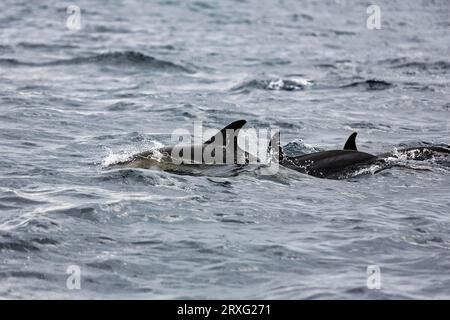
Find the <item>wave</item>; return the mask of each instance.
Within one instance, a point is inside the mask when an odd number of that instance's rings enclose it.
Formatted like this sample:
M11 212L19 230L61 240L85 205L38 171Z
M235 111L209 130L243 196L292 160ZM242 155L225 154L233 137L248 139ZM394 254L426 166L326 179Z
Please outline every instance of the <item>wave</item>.
M5 250L11 251L28 252L35 251L39 251L39 248L31 243L23 240L18 240L18 239L14 241L0 241L0 252L4 251Z
M411 62L401 63L393 66L393 68L401 69L402 68L417 69L422 71L439 70L446 70L450 69L450 62L444 61L437 61L433 62Z
M0 278L8 278L12 277L17 278L24 278L35 279L48 280L52 277L50 274L42 273L43 272L25 271L14 270L12 271L2 271L0 274Z
M375 90L384 90L393 87L393 84L390 83L386 81L380 80L368 79L370 80L359 81L344 85L339 88L359 88L370 91Z
M405 57L399 57L401 58L385 59L378 62L389 65L392 69L408 69L418 71L435 71L450 70L450 62L442 60L434 61L411 61Z
M391 129L391 126L387 124L379 123L375 123L367 121L360 121L358 122L350 122L345 124L350 130L365 129L376 130L385 131Z
M0 65L9 66L21 66L19 65L28 66L33 65L33 63L31 63L21 62L16 59L8 58L1 58L0 61Z
M304 79L283 79L261 80L253 79L231 88L231 91L244 92L248 92L254 89L267 90L286 91L290 91L303 90L307 87L311 86L312 82L308 80Z
M432 92L436 91L435 86L440 86L436 84L433 84L433 86L416 82L409 82L409 81L403 83L403 87L406 89L418 91L428 91Z
M13 66L33 66L40 67L53 66L76 65L92 64L101 65L122 66L146 68L156 70L170 71L177 72L193 73L193 71L181 65L176 64L172 62L158 59L135 51L126 51L122 52L111 52L83 57L78 57L70 59L58 60L38 63L30 62L25 62L10 58L4 58L0 59L0 65Z
M116 183L121 183L129 185L132 184L138 184L148 186L156 186L160 183L160 179L157 175L153 175L153 172L149 171L144 171L139 169L131 168L122 168L118 169L113 169L103 173L95 178L97 180L102 182L107 181L112 181Z
M295 140L290 142L283 146L283 151L289 156L299 156L316 152L324 151L324 150L305 143L304 143L302 139L297 139Z
M54 50L69 49L73 49L77 48L77 46L69 44L50 44L30 42L20 42L16 45L18 48L25 49L37 49Z

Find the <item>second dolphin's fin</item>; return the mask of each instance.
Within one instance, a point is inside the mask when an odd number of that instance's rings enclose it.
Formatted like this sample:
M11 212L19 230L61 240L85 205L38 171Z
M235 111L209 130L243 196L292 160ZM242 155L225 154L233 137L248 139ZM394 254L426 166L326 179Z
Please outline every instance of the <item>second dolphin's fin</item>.
M355 140L357 135L357 132L355 132L351 134L347 140L344 146L344 150L352 150L357 151L356 142Z

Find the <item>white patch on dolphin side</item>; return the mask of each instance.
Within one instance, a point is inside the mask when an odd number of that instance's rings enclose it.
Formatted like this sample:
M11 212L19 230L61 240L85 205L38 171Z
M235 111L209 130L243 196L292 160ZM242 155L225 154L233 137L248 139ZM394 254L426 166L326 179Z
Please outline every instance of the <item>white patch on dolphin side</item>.
M378 171L382 169L383 167L379 165L370 165L370 166L362 168L359 169L353 172L352 171L348 178L352 177L356 177L360 175L364 175L369 174L373 175Z

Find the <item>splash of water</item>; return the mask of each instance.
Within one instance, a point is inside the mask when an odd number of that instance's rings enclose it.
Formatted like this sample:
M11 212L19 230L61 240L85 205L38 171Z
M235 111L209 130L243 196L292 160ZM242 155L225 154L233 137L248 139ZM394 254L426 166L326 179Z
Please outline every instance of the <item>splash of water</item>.
M149 141L145 141L142 144L129 146L122 150L118 152L114 151L110 148L106 147L108 154L102 159L101 164L102 168L106 168L118 163L125 162L129 160L136 154L140 153L144 151L154 151L152 154L152 159L160 161L163 155L158 150L165 145L155 140L151 140Z

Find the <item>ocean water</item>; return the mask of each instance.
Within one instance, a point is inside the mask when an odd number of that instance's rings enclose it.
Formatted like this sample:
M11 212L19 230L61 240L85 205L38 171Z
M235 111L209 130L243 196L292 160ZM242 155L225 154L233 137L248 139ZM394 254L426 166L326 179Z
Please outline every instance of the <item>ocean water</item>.
M234 120L246 119L250 128L278 127L288 153L341 148L350 133L357 130L359 150L377 154L405 146L450 143L450 3L446 1L379 1L381 30L367 28L369 1L224 0L96 1L42 1L2 0L0 13L0 298L52 298L134 298L337 299L450 298L450 162L410 161L399 167L340 180L319 179L283 168L275 175L263 175L255 169L209 169L194 175L142 169L108 167L136 152L170 144L174 129L192 129L196 121L205 127L219 129ZM81 10L81 30L67 28L67 6L76 4ZM372 288L367 267L376 266L379 287ZM80 275L80 289L71 286L75 275Z

